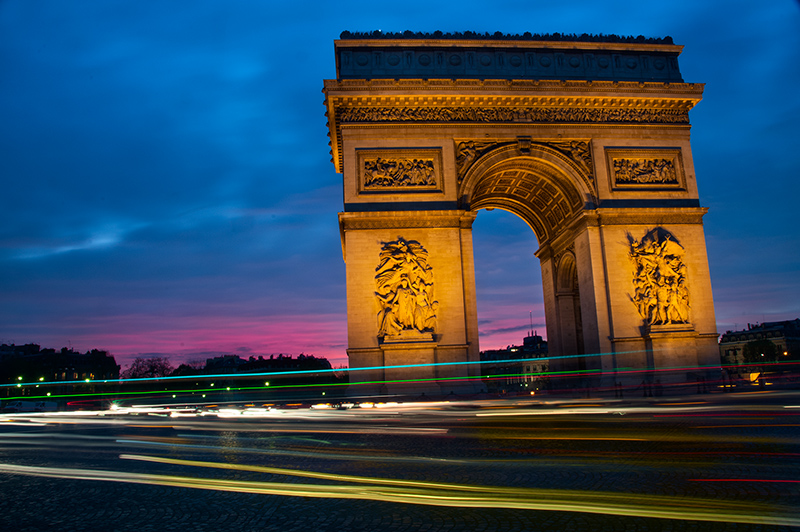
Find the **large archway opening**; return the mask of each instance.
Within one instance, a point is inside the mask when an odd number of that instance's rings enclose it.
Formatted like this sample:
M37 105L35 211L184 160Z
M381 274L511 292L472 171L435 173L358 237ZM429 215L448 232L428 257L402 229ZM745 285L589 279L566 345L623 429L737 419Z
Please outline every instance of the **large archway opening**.
M517 215L501 209L480 209L473 225L473 246L475 258L476 290L480 347L482 351L506 348L511 345L520 345L532 331L546 339L545 316L540 260L534 255L539 243L530 227Z
M580 375L587 369L583 311L580 290L580 267L575 254L575 224L591 195L583 186L582 177L557 154L550 153L544 146L524 156L507 147L494 151L486 163L468 172L463 186L465 206L478 213L472 230L476 273L476 297L480 351L484 360L511 356L516 349L506 349L510 345L521 346L520 352L527 352L525 346L534 342L533 331L547 340L548 369ZM521 371L528 368L520 361ZM484 236L484 225L490 235ZM511 366L502 369L507 373ZM534 357L545 356L539 352Z

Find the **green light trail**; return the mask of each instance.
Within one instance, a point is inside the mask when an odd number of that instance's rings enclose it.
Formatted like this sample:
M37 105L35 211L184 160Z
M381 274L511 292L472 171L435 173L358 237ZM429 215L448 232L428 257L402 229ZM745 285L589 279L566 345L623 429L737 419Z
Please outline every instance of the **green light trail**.
M336 388L344 386L353 386L454 381L494 380L508 378L539 377L582 377L608 375L627 375L639 373L664 373L681 371L714 370L721 368L715 365L703 366L674 366L656 369L618 368L613 372L596 369L560 371L508 373L503 374L405 379L369 380L338 383L317 383L253 386L242 386L225 388L213 387L191 389L88 392L69 394L29 395L8 396L2 400L65 399L111 399L122 396L147 396L181 394L196 395L200 393L218 395L224 393L259 390L263 391L314 388ZM183 379L205 380L223 378L227 380L246 379L267 376L277 376L288 377L311 373L326 373L339 370L324 370L320 371L303 370L299 371L259 373L202 375L145 379L121 379L117 381L72 381L36 382L36 386L59 385L72 383L83 385L117 385L135 382L143 383ZM361 371L393 369L402 369L433 366L474 364L474 362L422 364L387 366L379 366L349 370L354 372ZM771 367L796 365L800 362L785 361L757 365ZM502 362L538 361L543 359L516 359ZM484 361L480 363L502 363L497 361ZM3 386L21 388L17 384ZM553 358L575 358L573 356ZM576 355L579 357L596 355Z
M110 380L106 379L101 380L45 381L35 381L20 383L0 384L0 388L36 385L77 384L85 385L90 384L101 384L139 382L158 382L163 381L219 378L220 379L227 379L239 377L257 377L331 373L367 371L379 369L403 369L419 367L432 367L470 365L493 364L513 362L540 361L563 359L575 359L579 358L641 353L645 351L638 350L625 352L575 355L564 355L536 358L525 358L494 361L443 362L439 363L365 367L361 368L325 369L265 372L238 374L220 374L171 376Z

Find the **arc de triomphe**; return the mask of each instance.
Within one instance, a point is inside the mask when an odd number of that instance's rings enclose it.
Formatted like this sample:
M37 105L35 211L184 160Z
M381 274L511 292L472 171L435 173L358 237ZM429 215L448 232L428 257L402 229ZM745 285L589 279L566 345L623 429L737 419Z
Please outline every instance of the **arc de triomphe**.
M348 354L351 369L374 368L351 373L351 382L373 382L356 388L357 393L464 392L480 388L478 328L471 226L479 209L496 208L515 213L531 227L539 243L549 355L591 355L552 359L550 371L580 371L596 385L659 379L665 382L691 380L719 362L716 327L704 233L690 143L689 110L702 99L703 84L684 83L676 61L682 49L669 40L595 39L576 41L542 39L414 36L362 37L345 34L335 44L337 79L324 81L333 164L343 176L344 209L339 218L347 276Z

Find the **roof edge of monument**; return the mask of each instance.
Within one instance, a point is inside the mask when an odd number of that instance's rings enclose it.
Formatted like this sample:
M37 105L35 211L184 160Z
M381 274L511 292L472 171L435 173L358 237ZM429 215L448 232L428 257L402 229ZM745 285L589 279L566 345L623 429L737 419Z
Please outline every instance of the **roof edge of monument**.
M431 32L413 32L409 30L402 32L384 32L377 30L370 32L352 32L345 30L340 35L340 40L443 40L500 41L562 42L575 43L605 43L630 44L675 45L671 36L660 37L630 36L621 36L613 34L564 34L560 33L542 34L526 32L522 34L506 34L498 31L492 34L468 31L462 32L445 33L440 31Z
M512 36L500 34L454 33L360 33L342 32L343 39L334 41L338 79L416 78L545 79L611 79L631 81L660 81L683 82L677 60L684 47L673 44L671 38L620 37L615 35L538 35L528 34Z

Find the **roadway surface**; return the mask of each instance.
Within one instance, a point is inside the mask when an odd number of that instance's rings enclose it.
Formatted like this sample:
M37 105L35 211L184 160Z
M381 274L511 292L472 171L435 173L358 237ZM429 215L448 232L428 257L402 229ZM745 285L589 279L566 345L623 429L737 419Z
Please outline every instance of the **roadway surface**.
M681 531L798 530L800 519L800 394L787 392L600 401L508 400L473 403L408 404L346 409L259 409L151 410L0 415L0 531L117 531L223 530L338 531L485 531L658 530Z

